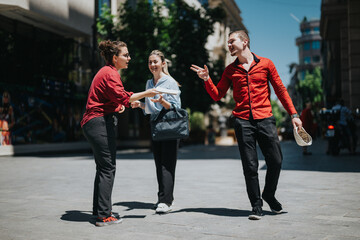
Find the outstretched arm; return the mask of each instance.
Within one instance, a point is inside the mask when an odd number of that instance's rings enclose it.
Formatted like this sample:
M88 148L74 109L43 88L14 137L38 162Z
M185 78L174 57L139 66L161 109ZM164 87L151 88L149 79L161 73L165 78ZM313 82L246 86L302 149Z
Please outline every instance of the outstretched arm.
M227 94L226 93L230 86L231 81L226 77L226 74L224 74L218 84L215 86L210 77L208 68L205 64L203 69L202 68L196 65L192 64L190 68L192 70L197 73L198 77L204 80L205 89L214 101L218 101L223 97Z
M159 92L153 88L142 92L135 93L130 97L129 101L130 103L136 101L145 97L152 97L158 94Z

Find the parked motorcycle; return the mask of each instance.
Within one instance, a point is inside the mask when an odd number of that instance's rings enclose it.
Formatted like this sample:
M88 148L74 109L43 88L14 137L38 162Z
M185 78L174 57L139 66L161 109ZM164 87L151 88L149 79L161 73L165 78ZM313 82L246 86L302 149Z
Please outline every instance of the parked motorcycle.
M330 154L335 156L339 154L341 149L348 149L350 152L355 152L355 149L352 151L351 147L350 140L346 133L346 129L338 123L340 116L340 111L331 109L322 109L319 113L321 119L325 127L324 131L324 135L328 142L328 146L327 149L326 154ZM356 126L354 122L348 124L347 128L350 128L352 143L353 141L353 148L357 148L356 147L358 138L356 132Z

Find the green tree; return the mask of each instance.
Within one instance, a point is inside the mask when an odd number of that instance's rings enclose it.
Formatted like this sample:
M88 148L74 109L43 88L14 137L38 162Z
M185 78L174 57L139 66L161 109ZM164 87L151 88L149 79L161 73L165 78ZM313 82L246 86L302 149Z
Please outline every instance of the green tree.
M158 42L156 35L156 29L163 29L165 24L163 20L160 16L160 5L156 3L151 4L146 0L140 0L135 7L130 5L129 1L127 1L119 8L119 21L115 29L115 34L118 40L126 42L131 56L129 67L122 76L127 89L131 89L131 91L144 91L146 80L150 78L151 74L148 69L148 56L152 49L158 49L160 45L163 45L162 41Z
M105 4L101 7L102 11L102 15L98 17L96 21L96 25L98 36L98 42L105 39L115 40L114 31L114 18L115 16L111 14L111 10L107 4Z
M160 49L171 62L169 69L171 75L182 85L181 89L182 93L182 103L184 107L188 107L195 111L200 111L205 112L209 107L212 102L211 98L205 92L202 81L190 69L191 64L205 64L212 65L209 59L209 55L205 46L208 36L213 33L213 27L214 23L224 18L224 11L220 8L209 8L205 5L202 9L195 9L189 6L182 0L174 0L171 4L161 3L157 1L138 0L135 7L131 6L128 0L119 8L119 21L114 27L113 22L113 16L104 10L104 16L100 17L97 25L102 37L113 38L126 42L132 59L126 73L121 75L127 89L134 91L140 91L144 89L146 80L151 78L151 74L148 70L147 63L149 53L155 49ZM168 9L167 14L163 14L164 7Z
M300 94L302 98L303 103L304 103L308 100L312 101L313 103L317 103L322 102L323 98L323 90L321 84L322 80L320 67L316 67L312 72L313 73L307 72L306 72L304 80L299 81L296 87L297 90Z
M221 20L225 15L221 8L210 9L206 7L202 9L194 9L181 0L175 0L172 4L168 5L169 11L169 20L168 31L170 38L170 42L171 52L167 55L170 56L173 63L171 69L171 73L182 85L182 101L183 105L190 108L194 111L199 111L203 112L207 111L211 103L213 102L206 92L203 86L203 82L190 69L191 64L206 64L210 65L209 56L208 52L205 46L208 36L213 33L213 24L217 21Z

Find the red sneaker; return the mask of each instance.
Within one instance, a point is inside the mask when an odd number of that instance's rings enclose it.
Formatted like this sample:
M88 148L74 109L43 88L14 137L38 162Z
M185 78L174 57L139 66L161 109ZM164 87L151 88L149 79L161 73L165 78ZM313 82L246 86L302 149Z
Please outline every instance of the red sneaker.
M95 225L100 227L109 225L121 223L122 221L122 219L120 218L116 218L112 216L108 217L100 218L98 217L95 224Z

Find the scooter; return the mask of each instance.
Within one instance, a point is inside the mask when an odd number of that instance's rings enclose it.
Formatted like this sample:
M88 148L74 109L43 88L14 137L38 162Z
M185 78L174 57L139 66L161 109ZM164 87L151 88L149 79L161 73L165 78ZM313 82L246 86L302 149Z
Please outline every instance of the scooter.
M338 122L340 118L340 111L331 109L322 109L319 113L320 117L325 124L325 131L324 135L328 142L328 146L327 149L326 154L330 154L335 156L339 155L341 149L349 149L351 152L349 139L344 131L346 130L341 126ZM353 146L356 147L357 141L356 129L351 131L351 137L353 142Z

